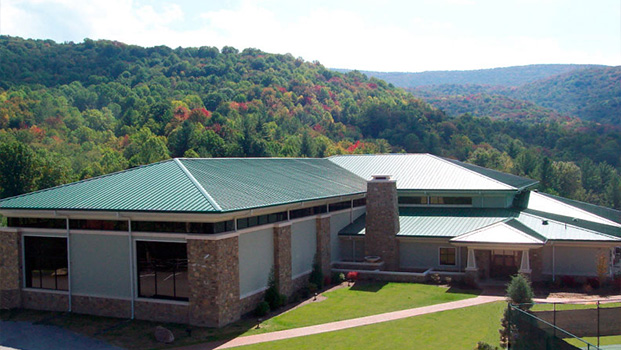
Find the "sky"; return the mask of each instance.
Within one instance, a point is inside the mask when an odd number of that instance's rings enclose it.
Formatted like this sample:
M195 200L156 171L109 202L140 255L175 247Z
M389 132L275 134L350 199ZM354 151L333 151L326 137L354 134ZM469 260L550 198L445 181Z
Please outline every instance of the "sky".
M0 34L35 39L50 39L59 42L105 39L143 46L165 45L171 47L232 46L240 50L250 47L273 53L288 53L308 61L318 61L327 67L394 72L415 72L435 70L468 70L534 64L590 64L621 65L621 0L382 0L319 0L313 1L279 0L44 0L0 0Z

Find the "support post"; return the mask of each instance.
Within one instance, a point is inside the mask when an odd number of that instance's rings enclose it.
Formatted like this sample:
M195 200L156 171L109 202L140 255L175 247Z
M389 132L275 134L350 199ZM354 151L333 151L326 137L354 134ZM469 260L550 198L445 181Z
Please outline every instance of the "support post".
M526 250L522 252L522 257L521 262L520 269L518 272L521 274L529 275L532 273L532 269L530 267L530 263L529 252L530 251Z
M477 264L476 266L475 250L472 248L468 248L468 254L466 271L478 271Z
M479 281L478 270L476 262L475 251L473 248L468 247L468 253L467 266L465 272L466 284L470 285L473 287L477 287Z

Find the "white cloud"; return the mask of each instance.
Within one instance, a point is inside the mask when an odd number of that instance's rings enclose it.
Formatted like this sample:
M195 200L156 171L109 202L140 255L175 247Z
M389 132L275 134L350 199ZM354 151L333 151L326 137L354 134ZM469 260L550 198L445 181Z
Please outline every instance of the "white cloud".
M274 53L290 53L310 61L317 60L329 67L392 71L415 71L445 69L475 69L489 67L541 63L590 63L619 64L619 54L608 52L602 48L611 46L603 42L600 49L589 50L565 43L558 37L546 37L543 32L537 37L517 36L519 29L508 27L515 34L503 34L498 30L483 28L484 34L471 29L470 22L458 22L447 13L437 16L421 3L386 6L386 14L368 12L371 8L379 11L382 7L361 2L359 6L334 6L328 1L300 10L282 10L280 0L259 1L255 0L226 1L224 9L219 3L212 11L191 9L177 3L154 1L139 3L135 0L3 0L0 4L0 30L2 34L36 38L50 38L57 41L80 41L85 38L114 40L146 46L165 45L172 47L185 46L233 46L239 49L251 47ZM464 11L463 16L468 16L467 9L480 10L481 2L470 0L441 0L447 11ZM390 14L395 14L399 11L399 20L391 20ZM531 0L521 0L526 6Z

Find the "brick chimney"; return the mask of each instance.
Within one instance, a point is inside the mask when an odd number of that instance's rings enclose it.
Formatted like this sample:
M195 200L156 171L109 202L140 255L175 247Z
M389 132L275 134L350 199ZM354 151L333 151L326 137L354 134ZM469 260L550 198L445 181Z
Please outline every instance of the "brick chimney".
M396 235L400 230L397 196L396 181L391 179L389 175L373 175L371 180L367 182L366 219L365 248L365 255L370 256L379 256L385 263L384 268L388 270L397 270L399 267L399 247Z

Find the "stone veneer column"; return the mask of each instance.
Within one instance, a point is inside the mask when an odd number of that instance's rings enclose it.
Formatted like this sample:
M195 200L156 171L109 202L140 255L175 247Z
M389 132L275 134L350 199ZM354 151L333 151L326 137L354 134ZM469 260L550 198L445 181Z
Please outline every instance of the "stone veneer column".
M365 255L370 256L379 256L385 263L384 267L388 270L397 270L399 267L399 246L396 235L400 230L397 197L396 181L390 180L390 176L384 175L374 175L372 180L367 183L366 222L365 245Z
M189 320L191 325L221 327L238 320L241 316L240 307L239 272L239 253L238 236L215 240L193 239L187 239L188 267L188 273L190 293L189 300L190 315Z
M20 233L0 230L0 309L8 309L21 307L21 299L20 278L21 274L20 263L20 245L21 237Z
M542 281L543 277L542 278L543 265L542 258L542 254L543 248L539 248L537 249L532 249L530 256L530 263L532 271L531 276L532 281Z
M324 276L330 276L331 270L331 253L330 230L330 215L323 215L316 218L316 243L317 249L316 254L316 258L321 268L322 272Z
M291 224L289 223L274 225L273 234L274 256L274 276L278 283L279 289L279 293L290 296L292 292L292 263L291 240Z

